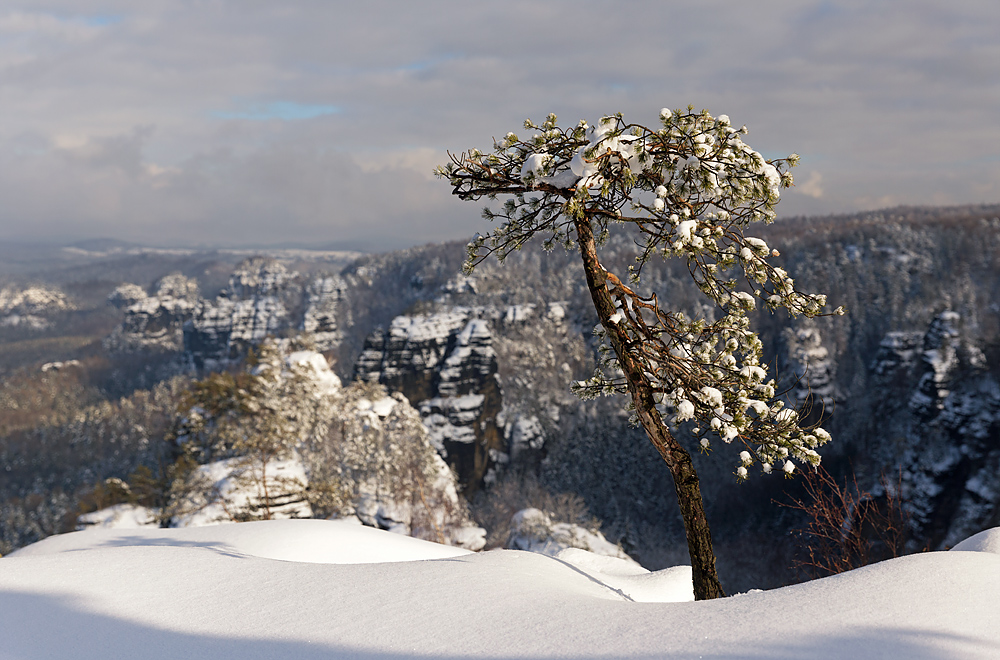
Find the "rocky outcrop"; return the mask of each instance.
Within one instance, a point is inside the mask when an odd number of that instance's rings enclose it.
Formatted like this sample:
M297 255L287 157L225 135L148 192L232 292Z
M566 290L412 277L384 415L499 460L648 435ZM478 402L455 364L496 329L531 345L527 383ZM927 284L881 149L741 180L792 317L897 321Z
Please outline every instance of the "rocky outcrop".
M143 288L130 282L117 287L108 297L109 304L125 310L122 323L105 341L105 348L117 352L128 352L142 350L180 351L183 347L182 325L195 313L198 300L198 286L196 281L179 273L171 273L157 282L155 295L149 297Z
M193 316L184 326L184 348L199 368L238 358L246 354L249 348L258 344L269 336L274 336L289 326L288 311L279 299L272 296L265 296L246 300L235 300L221 298L213 302L201 302Z
M916 546L945 547L985 527L995 526L1000 519L1000 385L988 369L983 353L966 334L962 317L952 310L936 315L925 332L889 332L883 339L871 368L880 397L874 415L888 431L887 442L873 448L885 471L899 470L910 513Z
M502 396L497 375L497 363L490 324L470 308L456 307L433 314L395 317L387 331L377 331L369 337L355 367L355 376L360 380L382 383L390 389L401 392L418 408L433 445L456 473L467 492L478 489L495 461L497 452L507 452L497 420L502 407Z
M584 550L600 556L614 557L639 566L618 546L609 542L599 530L586 528L578 524L563 522L556 522L546 513L536 508L528 508L517 512L511 520L511 532L505 547L509 549L529 551L554 556L569 548Z
M516 460L523 454L529 451L539 451L544 445L544 432L537 416L532 415L527 417L519 417L510 425L508 431L511 457Z
M191 319L184 324L184 349L199 368L241 357L251 347L291 326L288 302L295 292L294 283L297 273L290 272L276 260L260 257L253 257L241 262L230 277L228 285L215 301L200 301Z
M199 299L199 287L198 283L195 279L184 276L182 273L174 272L163 277L156 284L156 296L166 299L182 300L193 303Z
M235 269L230 277L228 287L220 294L226 298L233 300L243 300L274 296L280 296L295 280L297 273L288 271L286 267L274 259L259 256L249 258L241 262Z
M925 419L932 417L943 408L950 392L950 387L959 369L963 366L974 369L981 369L985 363L985 359L980 350L963 339L960 329L961 319L960 315L952 311L945 311L935 317L923 338L921 358L922 372L915 392L910 399L909 406L914 413Z
M184 327L184 348L198 367L240 357L267 337L300 331L308 332L316 349L322 351L332 350L343 339L343 325L349 325L349 319L341 318L339 313L348 285L340 276L322 275L309 281L273 259L254 257L241 262L230 278L229 285L215 301L202 301L192 318Z
M344 304L348 288L347 282L340 276L331 275L318 277L307 285L305 291L305 309L301 326L302 330L310 334L318 350L327 351L339 345L344 338L344 328L350 326L351 320L348 309Z
M427 315L398 316L392 320L388 332L378 329L369 336L355 366L355 376L363 380L380 382L393 390L402 392L411 402L419 402L435 396L440 378L438 374L458 334L470 320L471 310L467 308L454 308L450 310Z
M881 341L874 361L871 368L877 382L884 386L892 383L901 378L905 378L913 368L920 353L924 333L909 331L893 331L886 334Z
M286 361L296 372L314 381L317 393L333 404L324 422L329 424L330 432L300 446L299 451L305 458L313 494L327 514L356 519L365 525L476 550L485 545L485 531L470 520L466 504L459 494L455 475L432 446L418 413L399 392L388 394L382 386L366 383L354 383L343 389L321 354L309 350L290 354ZM321 493L335 495L329 499Z
M115 288L107 298L108 303L117 309L126 309L139 302L148 298L148 294L145 289L137 284L131 283L125 283Z
M789 328L784 331L787 357L791 372L788 382L791 388L789 395L797 408L805 408L810 411L810 417L818 418L823 410L832 409L837 399L835 373L836 365L828 349L824 346L819 329L813 326L804 326L793 329Z
M287 269L277 260L261 257L252 257L241 262L230 276L228 285L214 301L199 298L197 281L177 273L166 276L157 283L156 294L150 297L142 287L132 283L119 286L107 297L110 304L124 311L123 322L104 343L113 351L157 350L184 352L185 361L199 368L207 368L244 356L249 348L259 345L264 338L303 331L310 334L314 346L321 351L332 350L343 338L343 328L351 322L339 314L348 286L344 279L335 275L321 275L311 280Z
M421 522L430 529L424 530L424 536L430 535L432 540L477 551L485 546L486 530L455 514L464 508L456 487L455 475L439 455L433 454L434 463L430 489L436 498L437 507L432 511L428 511L422 502L415 506L413 502L396 500L379 493L377 488L366 488L354 506L354 515L362 524L405 535L412 535ZM433 518L432 524L426 524Z
M25 327L37 330L41 330L51 327L52 323L49 317L53 314L74 309L74 305L62 291L51 287L41 286L31 286L26 288L6 287L0 290L0 326L13 327Z

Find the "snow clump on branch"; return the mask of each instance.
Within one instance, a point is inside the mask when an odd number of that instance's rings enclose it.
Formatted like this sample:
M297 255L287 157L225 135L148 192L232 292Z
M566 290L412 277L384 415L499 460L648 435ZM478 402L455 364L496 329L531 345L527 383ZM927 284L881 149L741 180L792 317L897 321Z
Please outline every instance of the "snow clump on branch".
M810 317L824 314L825 295L800 292L786 271L769 260L780 255L761 239L744 235L744 228L754 222L772 223L781 189L792 185L791 170L799 156L769 161L743 141L747 128L734 128L729 117L687 107L687 111L662 109L657 127L626 123L620 114L605 116L592 125L585 121L560 129L553 114L540 125L526 120L527 139L510 132L488 154L475 150L456 156L436 173L451 182L455 194L464 199L507 197L501 208L484 208L483 217L499 222L495 229L469 243L468 270L492 253L501 260L539 233L547 250L559 244L569 249L580 245L579 222L592 226L598 245L614 224L630 224L637 232L640 252L629 272L630 285L604 269L606 288L616 305L594 331L603 342L601 363L592 378L574 383L573 389L582 396L632 392L634 408L654 408L662 428L694 420L693 432L702 450L710 449L709 433L727 443L737 440L745 447L735 476L742 481L754 461L767 473L777 464L789 475L796 461L817 466L821 458L815 450L831 438L822 428L802 428L799 416L776 397L776 383L761 365L763 346L750 327L749 312L759 307ZM659 307L657 296L636 291L643 265L653 256L686 259L697 288L721 311L718 320L696 319ZM625 345L634 366L627 385L619 353Z

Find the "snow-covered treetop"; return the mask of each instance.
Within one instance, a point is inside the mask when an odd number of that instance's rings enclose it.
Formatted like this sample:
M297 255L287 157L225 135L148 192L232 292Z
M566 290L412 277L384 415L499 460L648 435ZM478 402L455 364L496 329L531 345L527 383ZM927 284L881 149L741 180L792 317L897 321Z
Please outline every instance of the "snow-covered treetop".
M689 109L683 111L662 110L656 128L625 122L620 114L603 117L595 126L583 121L563 129L552 114L540 125L526 120L527 138L509 132L489 153L474 150L454 156L435 173L449 180L457 197L468 200L506 198L500 208L486 207L483 217L498 223L495 229L469 243L468 271L492 253L501 260L539 234L546 250L560 244L569 249L579 245L578 222L586 221L601 244L615 226L632 226L640 252L625 281L605 269L605 284L618 309L596 329L604 337L611 330L641 364L643 376L665 426L696 419L694 432L705 450L711 433L728 443L737 438L746 446L735 474L742 480L755 459L767 473L780 461L786 474L795 470L790 458L816 465L821 459L814 449L830 438L822 428L801 429L797 412L784 407L760 363L763 345L749 327L748 313L760 303L768 309L786 308L792 315L821 316L827 297L798 291L786 271L768 261L779 254L759 238L743 235L750 222L772 223L781 189L792 185L791 169L799 157L767 160L743 141L747 127L734 128L727 116ZM656 294L642 295L630 287L639 282L643 265L653 256L685 258L697 287L722 311L719 320L690 319L681 312L661 309ZM618 358L606 345L603 364L591 379L574 384L574 390L585 397L627 390Z

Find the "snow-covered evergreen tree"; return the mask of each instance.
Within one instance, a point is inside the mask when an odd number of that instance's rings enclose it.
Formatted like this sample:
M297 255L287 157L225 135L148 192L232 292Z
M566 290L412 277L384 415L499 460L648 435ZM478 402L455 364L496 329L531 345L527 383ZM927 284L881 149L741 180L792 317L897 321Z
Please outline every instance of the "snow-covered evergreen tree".
M815 465L821 460L815 449L831 438L822 428L801 428L796 411L785 408L761 364L762 344L749 325L749 313L759 302L768 309L786 308L792 315L818 316L827 302L825 296L798 292L787 272L768 261L779 254L760 239L743 235L751 222L772 222L781 188L792 185L790 170L798 156L769 161L741 140L747 129L733 127L726 115L715 116L689 108L685 111L661 110L658 128L624 122L620 114L603 118L593 127L584 122L562 129L552 114L540 125L525 121L526 139L509 132L489 153L474 150L454 156L436 172L452 184L454 194L465 200L507 198L499 208L484 208L483 217L500 224L469 244L468 271L492 253L500 260L538 236L547 251L558 245L580 251L588 286L600 323L595 330L604 341L601 364L592 378L573 385L580 396L627 392L635 417L672 472L687 536L697 599L722 596L697 475L689 453L675 437L678 425L692 419L699 447L707 452L713 437L743 445L735 473L741 481L755 462L767 473L775 467L790 475L798 462ZM639 288L643 265L656 256L685 258L693 279L710 304L712 315L696 319L661 305L658 293ZM620 275L604 269L598 250L612 230L632 232L639 250L636 264Z

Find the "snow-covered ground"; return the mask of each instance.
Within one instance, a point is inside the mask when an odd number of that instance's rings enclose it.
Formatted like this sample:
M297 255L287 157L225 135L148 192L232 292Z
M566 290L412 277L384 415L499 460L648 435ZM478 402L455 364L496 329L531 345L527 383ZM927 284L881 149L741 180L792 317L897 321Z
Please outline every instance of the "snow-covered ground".
M641 600L682 599L689 590L690 573L681 569L641 574L614 559L577 550L556 556L509 550L474 553L339 521L281 520L183 529L94 529L50 538L0 559L0 659L43 658L209 658L216 660L355 658L774 658L887 659L1000 658L1000 529L984 532L952 551L908 556L806 584L705 602L636 602L625 595L630 590Z

